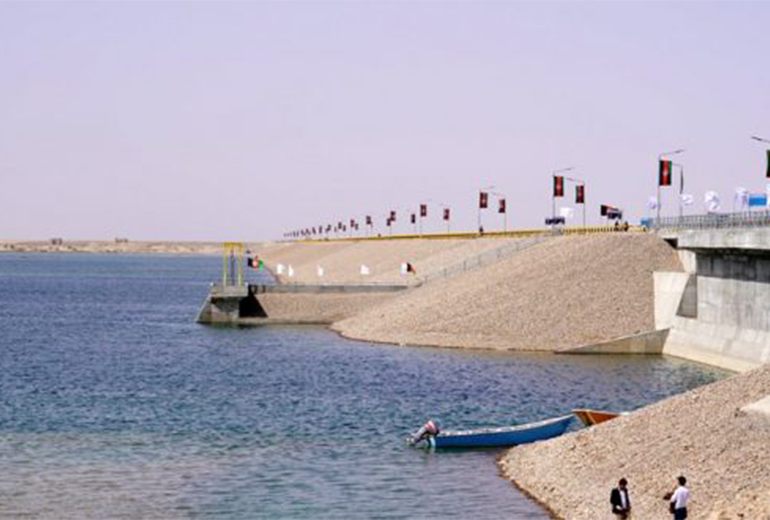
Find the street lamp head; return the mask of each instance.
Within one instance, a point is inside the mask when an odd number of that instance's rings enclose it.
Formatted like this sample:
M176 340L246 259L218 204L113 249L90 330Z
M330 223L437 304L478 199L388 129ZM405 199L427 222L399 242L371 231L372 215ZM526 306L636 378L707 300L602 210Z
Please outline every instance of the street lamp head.
M678 149L676 150L659 154L659 158L662 158L666 156L674 155L679 154L685 152L685 149Z

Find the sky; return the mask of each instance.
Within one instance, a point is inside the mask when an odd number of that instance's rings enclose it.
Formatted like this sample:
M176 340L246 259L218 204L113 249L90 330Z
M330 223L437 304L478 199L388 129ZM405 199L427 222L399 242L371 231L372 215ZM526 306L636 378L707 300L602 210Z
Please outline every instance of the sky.
M748 136L770 137L770 46L767 42L770 2L409 1L77 2L4 2L0 2L0 239L40 239L255 240L279 239L285 231L374 216L377 231L383 231L386 213L397 210L396 232L411 230L405 215L428 203L425 231L446 229L440 217L441 204L451 207L453 230L476 228L478 189L491 186L508 200L508 228L540 226L551 211L551 172L563 168L586 183L588 224L600 223L599 204L620 206L632 223L647 215L648 198L656 193L658 154L680 148L687 150L675 158L685 167L685 189L696 201L686 212L702 214L705 191L717 191L729 212L736 187L765 192L766 147ZM677 189L666 188L662 197L664 215L678 214ZM502 228L501 216L488 209L482 216L485 229ZM574 206L574 186L567 184L567 197L556 206Z

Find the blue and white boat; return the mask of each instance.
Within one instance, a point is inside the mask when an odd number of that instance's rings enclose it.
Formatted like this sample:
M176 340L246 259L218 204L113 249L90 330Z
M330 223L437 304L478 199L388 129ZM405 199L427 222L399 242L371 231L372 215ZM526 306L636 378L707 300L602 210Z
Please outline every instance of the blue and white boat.
M468 448L491 447L505 447L535 442L556 437L564 433L574 418L574 414L516 426L485 428L469 430L453 430L441 431L436 435L426 435L419 439L416 443L426 442L432 448Z

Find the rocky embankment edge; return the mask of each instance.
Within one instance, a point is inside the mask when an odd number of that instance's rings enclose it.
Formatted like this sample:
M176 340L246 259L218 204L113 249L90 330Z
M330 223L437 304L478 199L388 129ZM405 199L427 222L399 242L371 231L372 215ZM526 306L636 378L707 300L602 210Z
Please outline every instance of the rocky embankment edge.
M714 520L741 519L770 519L770 466L766 453L770 442L770 418L745 412L742 408L770 394L770 365L669 398L608 422L548 441L513 448L499 461L503 474L526 493L545 505L559 518L579 520L610 519L609 492L623 476L629 480L634 519L670 518L664 494L671 491L677 475L686 475L691 493L690 518Z

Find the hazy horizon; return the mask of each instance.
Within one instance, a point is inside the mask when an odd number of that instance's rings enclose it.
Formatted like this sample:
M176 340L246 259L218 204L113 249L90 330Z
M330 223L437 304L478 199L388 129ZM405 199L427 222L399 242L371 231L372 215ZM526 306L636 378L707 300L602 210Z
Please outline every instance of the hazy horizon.
M599 223L598 204L620 205L632 223L647 214L646 203L656 190L658 153L685 147L676 160L686 166L686 191L696 198L688 213L702 213L704 192L718 191L724 210L730 211L735 187L765 192L766 145L748 139L751 134L770 138L770 74L765 34L770 4L763 2L690 2L4 2L0 3L0 209L0 239L64 239L204 240L280 238L285 231L373 215L381 231L388 211L399 211L396 231L409 231L406 214L427 200L430 214L424 230L443 230L438 202L451 206L453 229L475 229L478 188L493 185L507 197L509 227L540 226L551 211L551 171L575 165L574 176L586 180L589 223ZM665 189L664 215L677 214L676 188ZM497 229L503 224L493 208L484 215L484 228ZM556 206L573 205L574 189Z

